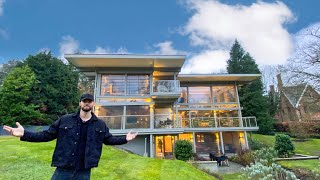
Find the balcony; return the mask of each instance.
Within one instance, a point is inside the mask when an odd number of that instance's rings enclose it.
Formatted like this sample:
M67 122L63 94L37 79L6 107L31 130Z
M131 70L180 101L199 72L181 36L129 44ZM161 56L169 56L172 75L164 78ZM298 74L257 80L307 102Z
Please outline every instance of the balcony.
M179 128L187 129L220 128L243 128L257 130L258 128L257 124L256 117L215 117L217 118L211 117L197 117L189 119L190 118L178 118L178 120L174 114L155 114L154 119L154 129L181 129ZM152 129L150 124L151 120L150 119L150 115L129 115L125 116L100 116L99 118L105 121L109 129L117 130L132 129Z
M180 122L179 127L184 128L230 128L228 127L237 128L243 127L250 128L258 128L257 124L256 117L215 117L217 118L211 117L197 117L195 118L190 118L192 119L186 118L182 118Z
M150 127L150 115L128 115L126 116L99 116L99 118L103 120L107 125L109 129L119 130L124 129L149 129Z
M171 99L176 100L180 95L180 81L176 80L154 80L153 83L153 85L151 93L152 98L156 100L161 99ZM173 102L172 100L171 102Z

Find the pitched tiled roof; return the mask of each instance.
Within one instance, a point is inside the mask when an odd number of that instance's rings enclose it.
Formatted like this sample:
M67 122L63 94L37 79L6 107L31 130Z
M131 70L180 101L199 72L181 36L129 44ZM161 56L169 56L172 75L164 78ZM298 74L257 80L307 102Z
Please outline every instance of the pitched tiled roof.
M288 99L292 105L294 107L298 107L298 102L299 104L300 99L304 93L305 89L307 88L307 84L305 82L304 84L300 84L295 86L291 86L283 87L283 92L284 94Z

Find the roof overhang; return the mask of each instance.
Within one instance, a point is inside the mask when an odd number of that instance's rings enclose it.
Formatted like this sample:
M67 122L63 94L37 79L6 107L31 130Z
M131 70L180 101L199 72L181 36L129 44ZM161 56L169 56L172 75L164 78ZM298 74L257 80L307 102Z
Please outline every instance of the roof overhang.
M168 69L178 69L180 70L185 60L185 55L146 55L124 54L65 54L64 56L67 60L81 71L81 69L91 69L118 68L116 69L123 68L146 68L159 69L163 68Z
M179 74L177 78L181 82L220 82L218 81L225 82L241 82L245 83L246 82L250 82L256 79L261 77L261 74Z

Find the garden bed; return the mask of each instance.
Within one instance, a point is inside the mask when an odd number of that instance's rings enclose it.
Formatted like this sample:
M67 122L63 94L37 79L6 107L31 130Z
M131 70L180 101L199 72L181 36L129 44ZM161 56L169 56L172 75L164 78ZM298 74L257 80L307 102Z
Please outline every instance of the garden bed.
M295 155L289 158L274 158L275 161L281 161L296 160L306 160L315 159L319 159L319 156L314 156L299 154L295 154Z

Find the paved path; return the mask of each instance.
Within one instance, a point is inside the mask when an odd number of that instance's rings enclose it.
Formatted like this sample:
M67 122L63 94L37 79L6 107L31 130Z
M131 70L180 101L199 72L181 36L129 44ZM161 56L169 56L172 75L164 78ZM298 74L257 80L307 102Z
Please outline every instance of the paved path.
M242 169L241 169L243 166L239 164L229 161L229 166L219 166L216 168L212 168L212 164L202 164L200 168L202 169L203 168L207 169L214 173L225 174L229 174L234 173L241 172Z

